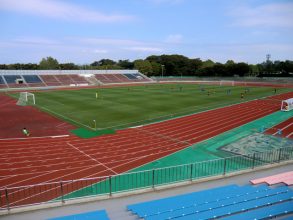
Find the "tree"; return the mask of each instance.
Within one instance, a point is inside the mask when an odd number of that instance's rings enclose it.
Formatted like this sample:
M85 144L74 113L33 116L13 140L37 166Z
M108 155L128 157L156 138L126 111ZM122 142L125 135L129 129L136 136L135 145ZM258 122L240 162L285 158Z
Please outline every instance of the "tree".
M140 60L136 60L135 59L134 64L135 69L137 69L142 73L148 76L152 74L152 65L150 61L146 60L138 59Z
M134 63L129 61L130 60L119 60L117 64L117 65L123 69L133 69L134 67Z
M64 63L59 65L61 70L75 70L79 69L79 67L73 63Z
M47 70L52 69L52 70L57 69L59 69L59 64L57 60L51 57L46 57L48 58L44 58L40 61L39 65L39 69Z
M92 66L112 66L116 64L116 62L110 59L101 59L101 60L93 62L91 65Z

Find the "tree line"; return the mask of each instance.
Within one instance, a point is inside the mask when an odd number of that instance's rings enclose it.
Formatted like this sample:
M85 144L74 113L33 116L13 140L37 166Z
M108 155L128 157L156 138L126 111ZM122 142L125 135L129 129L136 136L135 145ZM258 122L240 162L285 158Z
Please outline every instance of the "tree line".
M199 58L191 59L185 56L176 54L174 55L153 55L146 58L132 61L128 60L122 60L116 61L109 59L102 59L86 65L79 65L72 63L59 63L57 59L50 57L43 58L38 64L34 63L30 63L0 64L0 69L21 70L44 70L48 69L57 70L88 70L119 69L136 69L148 76L197 76L201 77L210 76L219 76L223 77L240 76L252 76L267 77L271 76L278 77L286 77L293 76L293 61L288 60L284 61L275 61L273 62L269 60L258 64L250 64L242 62L237 63L232 60L229 60L225 63L215 62L209 59L204 61Z

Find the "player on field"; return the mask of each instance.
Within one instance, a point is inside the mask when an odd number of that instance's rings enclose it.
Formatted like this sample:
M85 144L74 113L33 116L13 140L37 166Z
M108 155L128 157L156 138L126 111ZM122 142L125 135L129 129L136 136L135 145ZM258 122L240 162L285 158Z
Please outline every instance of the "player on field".
M23 128L22 131L24 135L28 137L29 135L30 137L30 132L25 128Z

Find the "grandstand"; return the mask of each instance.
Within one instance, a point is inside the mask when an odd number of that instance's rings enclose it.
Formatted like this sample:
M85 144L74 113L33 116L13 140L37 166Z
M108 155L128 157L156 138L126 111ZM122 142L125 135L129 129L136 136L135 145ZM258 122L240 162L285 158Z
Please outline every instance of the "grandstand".
M0 70L0 89L30 88L58 87L83 86L92 86L112 84L144 83L151 82L153 81L144 75L140 73L136 70L46 70ZM93 76L97 80L95 81L91 80Z

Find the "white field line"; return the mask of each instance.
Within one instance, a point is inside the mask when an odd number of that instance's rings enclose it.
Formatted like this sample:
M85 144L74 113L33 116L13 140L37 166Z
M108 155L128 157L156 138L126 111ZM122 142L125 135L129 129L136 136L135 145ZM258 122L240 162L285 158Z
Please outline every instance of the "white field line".
M128 148L127 146L127 149L131 152L126 153L122 153L118 155L121 157L131 155L133 154L131 150L139 148L139 149L143 149L138 151L137 150L134 152L139 153L143 153L143 152L151 150L151 149L155 151L164 148L167 144L170 148L170 146L177 145L177 142L172 144L164 143L164 141L157 141L157 142L152 144L153 146L158 145L163 142L165 146L154 147L146 149L141 145L140 147ZM36 174L43 173L45 172L37 171L39 172L32 173L8 175L4 176L2 176L6 179L11 177L20 176L28 174ZM126 160L124 159L122 160L117 160L114 162L122 162ZM80 160L77 162L85 162L89 160L87 160ZM53 160L54 161L56 159L50 159L48 160L41 160L44 161L49 161ZM22 162L14 162L13 164L24 163ZM39 168L39 166L35 166L33 167L28 167L31 168ZM63 159L70 159L70 157L63 157ZM56 171L67 170L65 169L60 169L58 170L54 170ZM10 170L10 168L6 168L8 169L0 169L3 170ZM113 148L113 151L116 151L116 148ZM81 166L83 167L75 167L77 168L81 168L86 166ZM10 163L1 163L4 164L12 164ZM70 163L76 163L76 161L74 161ZM60 164L59 165L63 165L63 163L58 163ZM51 172L49 171L45 171L46 173ZM28 163L32 162L34 161L28 161ZM58 165L58 164L54 164L54 165ZM111 155L110 157L107 158L111 158ZM96 155L96 154L97 153L93 154ZM168 142L170 141L169 139ZM127 158L126 161L128 160ZM91 147L90 149L92 149ZM2 177L1 175L0 177Z
M67 124L68 123L64 122L62 123L61 123L55 127L60 127Z
M188 129L187 133L189 133L194 130L198 132L194 132L196 133L201 132L206 130L210 131L211 127L210 125L216 125L220 123L225 122L222 124L226 124L227 120L231 122L235 120L235 119L239 119L239 114L244 115L251 115L252 111L250 110L246 110L242 108L241 110L235 111L233 108L230 112L232 113L223 118L223 114L222 112L221 117L216 118L221 120L207 120L207 118L211 118L211 116L208 116L200 119L195 122L200 123L195 126L193 124L186 126L186 121L182 121L176 124L173 125L180 128L181 124L185 125L181 130L181 131L173 129L169 126L159 127L161 130L162 128L165 132L169 130L172 132L164 135L168 137L174 134L178 135L179 134L183 137L184 137L183 133L186 133L186 129ZM152 132L156 134L156 131ZM203 123L200 122L205 122Z
M71 135L57 135L55 136L46 136L32 137L16 138L4 138L0 139L0 141L13 140L22 140L33 139L48 138L56 138L67 137Z
M119 174L113 170L109 167L97 160L91 156L87 154L78 148L76 147L72 144L68 142L67 141L67 145L71 146L73 148L78 151L82 154L88 157L96 162L100 165L102 165L102 166L116 174Z
M89 126L74 120L58 113L51 110L45 107L42 107L40 106L41 109L45 109L47 111L59 116L60 117L67 120L71 121L75 123L83 126L89 128L89 129L94 130L93 128Z
M12 203L10 203L11 205L33 197L35 197L39 195L43 194L47 192L49 192L56 189L58 187L54 187L52 188L47 190L33 195L16 201ZM157 153L153 153L143 156L138 157L133 159L133 160L127 162L116 166L112 168L116 168L126 164L131 163L140 159L147 157L151 155L155 155L156 154L161 153L163 152L159 152ZM100 171L91 175L84 177L81 179L86 179L86 178L100 173L106 171L104 170L102 171ZM20 191L22 190L17 190L19 191L15 191L12 193L10 193L10 195ZM71 183L66 183L68 184L64 184L63 186L69 185ZM179 149L183 147L177 147L179 148L175 148L179 150ZM30 186L27 188L31 187L33 186ZM118 173L115 174L119 175ZM45 183L47 182L42 182ZM39 185L42 183L38 184ZM60 179L59 177L58 179ZM4 195L3 196L4 198Z
M274 135L278 134L279 131L283 131L284 130L292 125L293 125L293 122L284 127L280 129L276 129L278 130L274 133L272 134Z
M287 138L291 138L289 137L293 136L293 132L292 132L285 137Z

